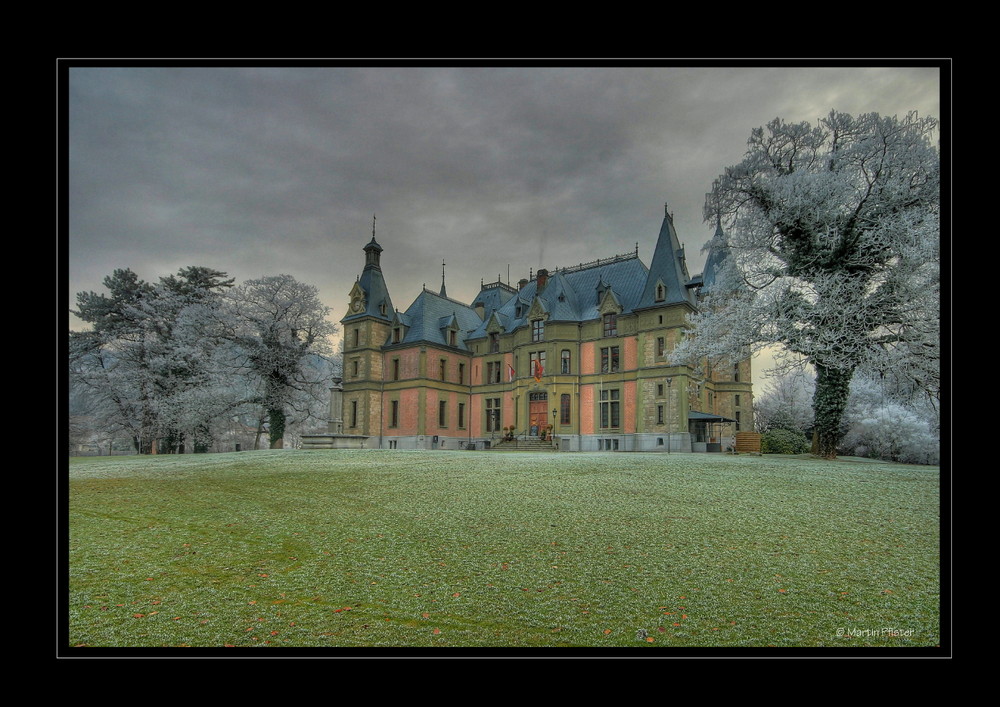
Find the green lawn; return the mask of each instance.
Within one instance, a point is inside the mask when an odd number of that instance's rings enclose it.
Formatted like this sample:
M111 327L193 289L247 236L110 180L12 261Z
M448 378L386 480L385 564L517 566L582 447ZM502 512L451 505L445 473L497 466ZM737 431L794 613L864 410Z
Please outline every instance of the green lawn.
M269 451L208 455L71 459L69 469L70 646L117 647L369 647L754 647L924 647L940 645L939 469L886 463L694 454L555 454L355 450L351 451Z

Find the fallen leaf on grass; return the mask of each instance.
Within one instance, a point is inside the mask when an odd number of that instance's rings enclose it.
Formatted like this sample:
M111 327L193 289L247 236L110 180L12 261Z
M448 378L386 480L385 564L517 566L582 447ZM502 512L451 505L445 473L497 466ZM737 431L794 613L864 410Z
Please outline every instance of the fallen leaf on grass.
M434 628L432 633L435 635L437 635L441 633L440 629L438 628Z
M647 637L645 641L651 643L655 641L655 638L653 637Z
M602 632L606 635L610 634L612 632L610 629L606 629Z

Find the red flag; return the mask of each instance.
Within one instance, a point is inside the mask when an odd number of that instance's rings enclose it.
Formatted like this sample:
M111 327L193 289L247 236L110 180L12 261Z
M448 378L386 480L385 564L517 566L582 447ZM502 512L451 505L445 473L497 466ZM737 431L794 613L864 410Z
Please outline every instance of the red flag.
M536 382L540 382L543 375L543 365L541 360L534 360L534 378Z
M514 380L515 374L515 370L509 363L508 366L508 381L511 382Z

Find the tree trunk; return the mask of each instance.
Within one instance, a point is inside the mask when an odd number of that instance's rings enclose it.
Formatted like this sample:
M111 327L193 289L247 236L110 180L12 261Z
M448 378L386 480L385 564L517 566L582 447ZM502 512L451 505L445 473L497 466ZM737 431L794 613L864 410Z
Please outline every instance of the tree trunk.
M835 459L840 441L843 435L841 424L846 407L854 369L829 368L814 363L817 373L815 392L813 402L816 443L813 451L826 459Z
M270 449L283 449L283 437L285 428L286 418L284 410L280 408L273 408L268 410L269 421Z

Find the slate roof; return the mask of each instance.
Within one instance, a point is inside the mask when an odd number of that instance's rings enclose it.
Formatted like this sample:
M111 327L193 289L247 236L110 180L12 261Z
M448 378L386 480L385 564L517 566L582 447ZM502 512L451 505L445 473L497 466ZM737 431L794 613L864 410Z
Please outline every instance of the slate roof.
M480 327L482 322L474 309L465 304L431 291L425 288L403 314L399 313L395 318L407 328L400 342L392 344L391 334L385 345L406 345L418 342L425 342L445 346L449 345L445 334L453 324L457 326L457 348L468 350L465 341L469 332Z
M648 273L637 309L685 302L695 307L695 296L688 284L691 279L688 273L683 251L673 225L672 218L669 213L665 213ZM665 299L658 301L656 297L656 284L662 281L666 289Z
M716 274L721 268L728 255L728 244L720 222L718 223L716 231L709 245L709 249L704 271L702 277L702 293L708 292L714 284Z
M374 257L369 257L369 261L365 266L358 281L359 286L365 291L366 296L365 300L366 306L362 312L345 316L341 321L346 322L365 316L371 316L388 321L393 315L394 311L387 287L380 268L378 255L383 249L375 240L374 235L371 240L365 247L366 255L371 252ZM384 304L385 315L381 313L380 304Z
M622 313L630 313L635 309L641 297L648 272L646 267L633 253L557 270L549 274L545 285L538 297L539 304L548 316L548 321L588 321L600 318L598 293L600 285L611 290L623 308ZM506 333L528 324L529 313L538 291L538 278L528 283L497 310L498 317L503 324ZM489 317L468 338L481 338L486 336Z

